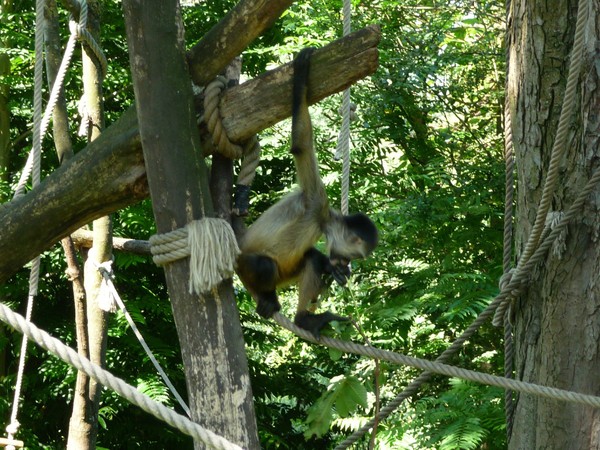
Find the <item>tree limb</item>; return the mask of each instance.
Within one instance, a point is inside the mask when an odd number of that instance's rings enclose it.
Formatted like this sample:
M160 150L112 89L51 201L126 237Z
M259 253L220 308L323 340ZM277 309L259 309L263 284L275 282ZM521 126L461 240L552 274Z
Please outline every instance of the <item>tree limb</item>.
M135 109L130 108L96 140L64 164L27 195L0 206L0 255L0 283L4 281L22 266L63 237L92 220L148 197L148 189ZM286 65L236 87L226 93L221 102L221 113L227 133L232 140L241 140L290 115L291 69ZM309 90L311 103L342 90L353 82L374 72L377 66L377 44L380 38L379 27L371 26L326 46L315 53Z

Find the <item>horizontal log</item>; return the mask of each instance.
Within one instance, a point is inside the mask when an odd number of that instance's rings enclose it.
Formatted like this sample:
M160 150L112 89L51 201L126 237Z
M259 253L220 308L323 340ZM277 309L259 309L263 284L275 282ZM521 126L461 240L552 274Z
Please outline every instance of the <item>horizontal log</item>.
M225 92L221 100L220 111L228 137L235 142L243 142L258 131L269 127L291 115L291 92L292 64L288 63ZM313 104L332 94L343 90L357 81L374 72L378 66L378 51L376 47L380 39L380 27L372 25L349 35L315 51L312 57L309 78L309 104ZM249 102L235 101L240 98L252 98Z
M115 250L143 256L151 256L150 243L146 240L139 240L113 236L112 241L113 247ZM88 249L92 247L93 243L93 232L91 231L80 228L71 234L71 237L75 246L79 248L84 248Z
M293 2L293 0L242 0L217 24L203 36L202 40L192 47L188 53L188 63L191 77L195 84L199 86L205 85L211 81L236 57L259 35L265 30L269 28ZM207 58L207 53L214 56Z
M149 195L135 110L131 107L97 139L64 164L27 195L0 206L0 270L0 284L26 263L68 234L97 218L139 201ZM228 136L233 140L244 140L268 126L290 115L291 69L286 65L227 91L221 101L221 113ZM315 52L309 84L311 102L340 91L358 79L367 76L377 68L377 46L380 36L379 27L373 26L356 32L322 48Z

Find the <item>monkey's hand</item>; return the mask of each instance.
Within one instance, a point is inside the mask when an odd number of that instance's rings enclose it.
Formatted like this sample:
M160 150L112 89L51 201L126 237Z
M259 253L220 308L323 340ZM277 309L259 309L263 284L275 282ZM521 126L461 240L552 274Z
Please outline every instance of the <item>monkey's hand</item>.
M294 322L297 326L310 332L314 335L316 339L320 339L320 331L329 323L335 321L346 321L350 320L348 317L340 316L329 311L318 314L311 313L308 311L301 311L296 314Z
M351 274L350 264L345 264L333 263L329 262L328 273L330 273L333 278L339 285L344 286L347 284L347 281Z

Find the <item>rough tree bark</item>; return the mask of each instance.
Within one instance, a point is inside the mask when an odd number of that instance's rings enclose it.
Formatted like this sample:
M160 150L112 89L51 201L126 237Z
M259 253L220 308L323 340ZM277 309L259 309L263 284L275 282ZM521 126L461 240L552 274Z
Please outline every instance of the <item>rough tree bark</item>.
M213 211L206 166L200 152L200 140L196 124L191 85L186 66L182 24L177 0L128 0L123 3L139 125L154 214L159 234L184 227L192 221L212 216ZM164 268L183 357L190 408L193 420L244 448L258 448L259 444L244 343L236 305L230 282L220 284L218 292L200 296L189 292L189 257L167 264ZM200 442L195 442L195 449L207 448Z
M15 201L0 206L0 255L0 283L38 254L77 228L97 218L147 197L148 191L135 110L130 109L116 122L105 130L99 138L90 144L43 181L38 188ZM229 90L221 101L222 108L227 110L223 117L228 135L241 140L248 138L275 122L283 119L290 115L291 68L288 64ZM359 31L319 49L314 55L311 79L328 80L310 87L311 103L342 90L350 84L374 72L377 67L377 45L380 38L380 28L373 26ZM207 60L217 56L213 51L204 55ZM252 122L247 115L239 115L239 110L251 115ZM353 60L351 65L343 64L347 60ZM251 30L256 34L263 30ZM223 66L233 59L234 54Z
M544 263L532 276L529 288L515 304L514 313L516 356L516 377L522 380L599 396L600 350L600 187L587 199L579 220L570 224L560 243L555 245ZM530 233L540 199L564 94L577 16L577 0L557 0L551 3L514 0L509 15L509 50L508 95L513 126L513 136L517 160L519 194L518 199L516 236L518 257ZM590 0L591 9L585 35L584 58L573 122L569 129L568 150L561 167L559 184L553 198L551 219L568 208L594 171L600 167L600 53L597 46L600 41L600 8L597 0ZM579 449L600 448L600 410L521 394L518 398L510 449Z

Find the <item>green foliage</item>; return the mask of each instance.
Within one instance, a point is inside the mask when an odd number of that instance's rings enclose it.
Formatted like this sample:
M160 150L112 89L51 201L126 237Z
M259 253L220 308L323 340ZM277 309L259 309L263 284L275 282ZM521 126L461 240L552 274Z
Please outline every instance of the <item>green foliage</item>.
M358 407L367 408L367 390L358 378L351 376L346 377L340 376L332 379L327 391L314 405L310 407L306 421L309 427L305 434L306 437L311 437L312 435L321 436L328 432L332 421L334 409L340 417L344 418L355 412Z
M428 397L420 399L415 405L414 424L414 429L422 431L414 436L420 448L437 448L445 450L458 449L463 449L467 450L479 448L485 443L487 449L506 449L504 416L500 407L500 399L503 393L500 389L480 386L454 379L450 382L450 389L438 397Z

